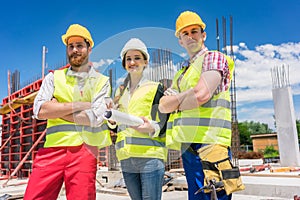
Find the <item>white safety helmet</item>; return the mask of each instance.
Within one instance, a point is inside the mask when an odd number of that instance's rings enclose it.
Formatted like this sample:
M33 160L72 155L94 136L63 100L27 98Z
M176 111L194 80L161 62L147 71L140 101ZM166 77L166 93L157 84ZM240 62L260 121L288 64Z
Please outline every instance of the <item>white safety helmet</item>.
M137 38L131 38L124 46L122 50L121 51L120 56L123 64L124 55L128 52L126 51L133 50L138 50L142 52L146 57L147 61L149 62L150 57L148 52L147 49L146 45L139 39Z

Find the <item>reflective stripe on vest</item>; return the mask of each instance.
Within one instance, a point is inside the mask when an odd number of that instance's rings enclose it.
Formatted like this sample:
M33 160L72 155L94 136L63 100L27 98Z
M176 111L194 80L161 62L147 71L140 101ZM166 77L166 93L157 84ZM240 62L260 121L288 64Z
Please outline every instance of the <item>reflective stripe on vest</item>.
M165 147L165 143L150 139L151 138L138 138L130 137L126 137L124 143L124 140L120 141L121 142L116 143L116 149L119 149L124 147L125 143L131 145L135 145L152 146L161 147Z
M230 101L224 99L221 99L217 100L213 100L209 101L206 103L202 105L202 107L209 108L213 108L218 106L223 107L229 109L230 109Z
M131 157L152 158L157 158L161 159L166 160L167 156L167 150L165 147L165 138L158 137L152 138L146 133L141 133L125 125L118 125L118 131L116 145L116 153L119 160L123 160ZM158 121L160 119L152 119L151 114L152 106L154 98L156 94L159 83L154 82L150 81L146 81L141 84L130 97L126 88L123 94L119 101L120 105L120 111L124 112L129 113L136 116L143 116L147 118Z
M231 122L229 121L224 120L220 119L206 118L176 118L173 123L173 127L176 126L209 126L223 128L231 129Z
M102 132L100 131L105 131L109 130L107 124L102 124L101 127L94 127L78 125L70 124L65 124L61 125L54 126L47 128L46 135L47 133L47 135L59 132L67 132L71 131L72 132L76 131L80 132L85 131L93 133Z
M185 110L181 112L171 114L170 118L173 119L173 123L168 124L167 134L172 134L167 137L166 143L168 147L180 142L185 143L216 143L230 146L231 142L231 121L230 98L229 91L224 91L212 97L208 102L197 108L190 110ZM204 54L196 59L194 63L187 69L180 82L179 86L181 91L185 91L188 89L195 87L199 80L202 70L203 59L206 54ZM172 87L179 91L179 89L176 84L179 77L180 77L184 70L180 70L175 76ZM233 69L232 65L229 69Z
M101 127L94 127L75 125L76 124L64 120L60 118L54 119L48 119L47 124L47 128L46 139L44 147L67 146L77 146L85 143L92 146L96 146L100 148L107 146L111 144L110 132L105 122ZM66 76L67 69L62 70L54 70L54 97L60 102L71 102L76 101L91 102L95 95L99 93L108 80L108 77L104 76L100 73L95 77L89 77L86 81L82 91L84 95L80 92L79 92L76 78L70 76Z
M166 146L170 149L179 150L177 151L181 150L181 143L174 140L172 136L173 124L174 118L176 118L177 113L174 113L170 115L167 123L166 136Z

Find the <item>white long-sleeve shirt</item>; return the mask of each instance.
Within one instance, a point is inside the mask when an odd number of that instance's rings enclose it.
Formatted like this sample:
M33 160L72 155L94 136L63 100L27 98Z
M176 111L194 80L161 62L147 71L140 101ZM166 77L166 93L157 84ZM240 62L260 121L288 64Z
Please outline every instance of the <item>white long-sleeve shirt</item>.
M104 120L103 115L106 109L105 101L104 99L105 97L109 97L110 91L110 86L109 81L107 81L102 89L95 97L92 101L91 104L91 109L85 110L86 113L90 121L91 125L91 126L96 127L100 125L103 121ZM34 101L33 112L35 118L39 119L38 114L43 103L49 101L53 98L54 90L54 75L51 71L49 74L45 76L45 78L42 83L41 87ZM76 72L71 70L71 68L68 68L66 75L69 76L73 76L77 77L79 90L83 88L84 86L85 79L89 77L98 76L99 71L98 73L92 66L89 71L90 72Z

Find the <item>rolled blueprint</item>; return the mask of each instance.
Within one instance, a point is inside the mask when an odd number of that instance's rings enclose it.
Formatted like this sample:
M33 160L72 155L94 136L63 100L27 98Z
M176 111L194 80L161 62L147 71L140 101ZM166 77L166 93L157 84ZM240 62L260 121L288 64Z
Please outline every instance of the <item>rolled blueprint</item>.
M130 126L138 126L143 124L145 122L139 117L138 117L122 112L121 112L117 110L112 109L110 110L109 110L104 113L104 117L105 119L115 121L121 124L124 124Z

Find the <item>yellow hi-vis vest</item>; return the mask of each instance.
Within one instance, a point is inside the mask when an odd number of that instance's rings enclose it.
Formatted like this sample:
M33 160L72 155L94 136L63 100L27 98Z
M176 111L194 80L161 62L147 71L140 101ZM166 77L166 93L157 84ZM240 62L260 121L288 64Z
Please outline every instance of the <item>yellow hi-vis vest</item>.
M140 158L157 158L165 160L167 159L167 150L165 147L165 137L156 137L152 138L146 133L142 133L124 125L119 125L116 143L116 154L119 160L123 160L131 157ZM150 81L146 81L140 85L130 97L129 92L126 87L122 96L119 101L120 105L119 110L135 116L144 116L150 120L154 120L158 121L160 118L156 117L158 119L152 119L151 114L152 106L159 83L154 82Z
M99 127L94 127L78 125L74 123L66 121L60 118L54 119L48 119L47 124L46 140L44 146L45 147L70 146L78 146L84 143L92 146L96 146L100 148L108 146L112 143L111 141L110 132L106 123L104 123ZM67 69L62 70L54 70L54 97L60 102L74 102L76 101L91 102L95 95L99 93L109 78L99 73L99 77L90 77L85 80L84 88L82 93L79 91L76 78L72 76L66 76Z
M227 91L224 91L214 95L212 97L208 102L194 109L181 111L182 112L175 112L171 114L167 125L166 138L166 146L171 149L180 150L181 146L181 143L195 143L218 144L229 146L231 145L231 119L230 96L229 88ZM203 59L206 54L202 55L193 62L187 70L183 68L175 75L172 86L175 89L182 92L194 87L199 81L202 70ZM229 57L225 55L228 63L230 74L230 78L231 80L234 68L234 61ZM184 71L186 70L185 74L183 75L178 88L177 83L178 79Z

